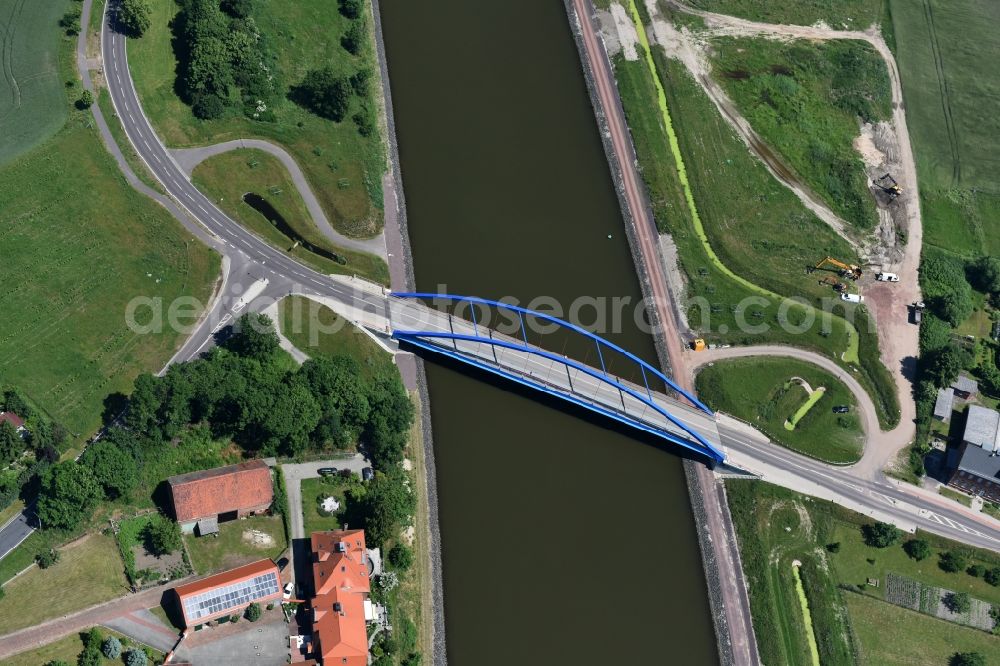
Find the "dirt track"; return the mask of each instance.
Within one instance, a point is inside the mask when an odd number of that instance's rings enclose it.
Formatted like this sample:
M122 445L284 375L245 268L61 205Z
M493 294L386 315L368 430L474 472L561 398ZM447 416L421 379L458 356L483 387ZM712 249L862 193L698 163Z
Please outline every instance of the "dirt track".
M664 0L668 5L703 18L712 34L821 40L842 39L862 40L872 45L886 63L891 83L893 115L892 120L899 152L898 159L901 171L896 177L906 193L897 203L902 207L908 239L900 262L882 268L900 274L900 283L875 283L868 287L865 296L876 322L883 361L892 374L900 401L901 415L899 426L890 431L878 431L870 435L863 460L853 467L859 476L873 479L879 477L884 469L895 461L900 451L912 441L915 433L915 408L910 380L918 353L918 328L908 322L907 304L921 300L917 273L922 242L922 224L919 205L917 174L906 119L899 73L894 57L875 26L864 31L841 31L824 27L765 24L692 9L674 0ZM713 95L706 87L706 94Z

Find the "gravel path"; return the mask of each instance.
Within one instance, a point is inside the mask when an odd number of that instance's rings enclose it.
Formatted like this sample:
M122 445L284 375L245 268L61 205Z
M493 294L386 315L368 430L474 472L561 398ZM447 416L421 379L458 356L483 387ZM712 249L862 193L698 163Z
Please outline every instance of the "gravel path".
M301 169L289 153L277 145L260 139L237 139L202 147L171 149L170 153L184 172L190 176L196 166L208 158L238 149L254 149L263 151L277 158L288 171L294 184L299 192L316 226L331 242L343 248L370 253L385 259L386 251L384 233L369 239L359 239L346 236L333 228Z

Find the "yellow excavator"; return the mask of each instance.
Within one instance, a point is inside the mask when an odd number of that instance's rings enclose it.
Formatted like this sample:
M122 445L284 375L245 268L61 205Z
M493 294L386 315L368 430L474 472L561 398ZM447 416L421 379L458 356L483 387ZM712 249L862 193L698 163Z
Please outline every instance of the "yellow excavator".
M861 278L863 272L860 266L851 264L847 264L832 257L828 256L816 264L813 270L821 269L829 265L840 269L842 276L853 280L857 280Z
M888 196L889 200L893 201L902 194L902 189L894 178L888 173L879 178L873 179L872 184Z

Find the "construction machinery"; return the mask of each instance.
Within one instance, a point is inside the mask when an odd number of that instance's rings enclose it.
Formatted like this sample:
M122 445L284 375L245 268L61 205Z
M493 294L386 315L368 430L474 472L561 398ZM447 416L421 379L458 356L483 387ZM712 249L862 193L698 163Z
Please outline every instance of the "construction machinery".
M818 282L821 284L828 285L838 292L841 293L845 292L848 286L841 282L837 279L831 276L825 276Z
M902 189L895 180L888 172L881 177L873 180L872 184L888 196L890 201L895 199L902 194Z
M706 349L706 344L704 339L697 338L693 340L689 343L690 347L693 351L702 351Z
M812 270L822 269L828 266L832 266L840 269L841 275L846 278L849 278L856 281L862 277L862 270L860 266L851 264L847 264L832 257L828 256L816 264Z

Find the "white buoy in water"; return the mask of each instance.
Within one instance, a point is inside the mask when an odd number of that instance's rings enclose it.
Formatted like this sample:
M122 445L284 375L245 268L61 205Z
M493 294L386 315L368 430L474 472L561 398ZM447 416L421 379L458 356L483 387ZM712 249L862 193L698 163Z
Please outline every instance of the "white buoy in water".
M607 238L610 239L612 238L612 235L610 234L608 234Z

